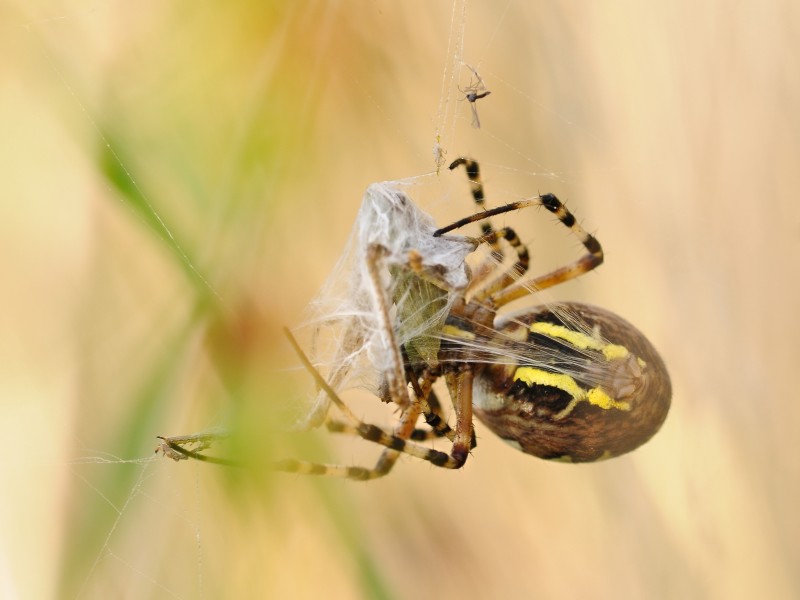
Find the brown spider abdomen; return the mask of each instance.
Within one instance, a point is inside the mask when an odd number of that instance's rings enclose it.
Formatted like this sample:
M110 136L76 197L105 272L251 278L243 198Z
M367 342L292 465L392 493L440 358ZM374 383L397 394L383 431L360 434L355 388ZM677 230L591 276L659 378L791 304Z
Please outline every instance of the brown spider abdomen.
M537 307L498 326L499 330L517 339L525 338L515 351L529 347L537 358L536 363L511 365L491 364L484 367L476 377L473 398L475 415L496 434L525 452L541 458L563 460L569 462L589 462L621 455L638 447L650 439L664 422L670 406L671 383L663 361L648 340L633 326L613 313L590 305L568 303L557 306ZM569 323L579 322L588 329L574 330ZM558 314L577 316L576 320L562 321Z

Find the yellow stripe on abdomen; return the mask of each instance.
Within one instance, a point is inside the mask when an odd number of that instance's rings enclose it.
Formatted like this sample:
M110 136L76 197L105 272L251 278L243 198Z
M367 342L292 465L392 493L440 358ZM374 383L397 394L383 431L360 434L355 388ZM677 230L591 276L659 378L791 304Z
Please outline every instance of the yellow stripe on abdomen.
M584 333L572 330L564 326L546 322L533 322L530 327L531 332L562 340L566 342L577 349L586 350L586 349L600 351L608 361L612 360L621 359L627 357L630 353L626 347L620 345L608 343Z
M529 385L541 385L559 389L570 395L572 399L567 406L553 417L554 420L560 420L568 416L579 402L586 401L593 405L605 410L615 409L625 411L631 411L630 403L615 400L599 387L592 388L588 390L582 388L570 375L549 372L544 370L531 367L520 367L515 371L513 379L521 381Z

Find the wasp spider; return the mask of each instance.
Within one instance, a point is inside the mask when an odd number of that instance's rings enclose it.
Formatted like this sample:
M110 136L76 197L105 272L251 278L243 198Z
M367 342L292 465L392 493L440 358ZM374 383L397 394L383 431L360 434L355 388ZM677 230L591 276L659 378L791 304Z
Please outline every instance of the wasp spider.
M340 398L330 377L326 380L305 356L288 330L286 334L326 400L338 408L339 419L324 410L324 422L329 431L354 435L385 447L373 468L319 464L291 459L274 463L276 470L368 480L387 475L401 454L411 455L444 469L461 469L475 445L473 414L498 436L524 452L545 459L573 462L591 462L620 455L639 447L658 431L670 407L671 385L665 365L653 346L637 329L617 315L595 306L572 302L543 304L500 318L498 310L513 301L578 277L603 263L603 251L597 239L585 231L555 195L547 194L487 210L478 162L459 157L449 169L465 168L473 199L482 211L429 233L430 239L416 240L418 245L439 240L469 241L468 251L485 244L490 255L470 272L463 263L446 266L437 263L432 251L408 248L403 268L391 270L395 279L408 276L419 285L386 287L380 271L390 251L379 242L369 243L365 250L366 272L375 293L375 305L388 340L389 366L382 375L381 398L399 407L400 419L392 431L361 421ZM534 206L544 207L579 240L586 252L572 263L537 277L528 277L529 252L511 227L492 228L490 217ZM422 301L400 310L400 298L423 289L436 290L448 298L447 309L433 325L402 337L402 329L421 309ZM210 436L164 437L159 449L176 460L188 457L215 462L225 462L204 454ZM453 427L448 423L432 385L441 378L445 382L455 415ZM479 221L483 231L477 239L450 235L452 231ZM451 445L449 453L433 449L422 443L432 438L447 438ZM460 267L468 274L463 285L454 285L450 276ZM410 202L400 191L395 193L402 204ZM428 427L417 428L421 417ZM357 343L364 338L350 336Z

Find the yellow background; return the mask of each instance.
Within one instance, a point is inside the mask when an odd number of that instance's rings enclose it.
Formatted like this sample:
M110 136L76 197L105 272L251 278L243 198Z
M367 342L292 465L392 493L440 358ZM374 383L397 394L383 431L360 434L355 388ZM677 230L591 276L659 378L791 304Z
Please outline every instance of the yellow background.
M797 598L800 551L797 367L800 152L800 8L794 2L471 2L464 19L463 60L479 67L492 95L478 102L483 129L470 129L469 106L451 95L455 119L437 119L454 5L428 1L240 3L154 2L13 2L0 7L0 357L0 597L139 598L381 598ZM437 124L448 126L448 158L468 153L481 161L493 204L548 190L560 195L605 245L607 264L557 295L597 303L623 315L645 331L664 356L674 384L673 409L661 433L635 454L597 465L554 465L516 453L478 425L479 446L462 472L448 472L404 458L390 477L369 484L226 472L199 463L148 462L158 434L185 433L242 414L265 457L285 450L257 417L267 404L290 391L270 379L266 365L290 361L279 328L297 323L341 251L367 184L430 172ZM548 266L550 239L561 243L556 262L579 251L545 216L523 213L537 266ZM466 184L443 173L444 198L427 186L427 207L442 223L470 213ZM337 449L322 436L290 449L348 463L372 461L376 452L357 443Z

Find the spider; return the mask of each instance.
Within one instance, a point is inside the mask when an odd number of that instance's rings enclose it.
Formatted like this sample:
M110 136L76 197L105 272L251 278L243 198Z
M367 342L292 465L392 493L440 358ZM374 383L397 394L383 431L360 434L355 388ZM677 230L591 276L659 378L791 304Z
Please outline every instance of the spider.
M399 422L390 430L361 421L341 399L336 389L348 373L343 366L325 378L300 349L289 329L285 333L320 390L319 417L329 431L354 435L385 447L374 467L328 465L291 459L278 461L272 466L280 471L368 480L388 475L402 453L447 469L461 469L476 444L473 415L497 435L525 453L545 459L573 462L590 462L625 454L651 439L665 419L670 405L671 383L663 361L648 340L626 320L602 308L575 302L543 304L501 317L497 311L513 301L581 276L603 263L603 249L595 237L585 231L554 194L546 194L487 210L478 162L462 156L449 165L450 170L465 168L474 201L481 211L437 230L423 221L420 235L404 242L395 253L380 242L362 243L366 277L372 291L370 309L377 314L378 328L352 327L338 340L348 356L367 344L368 334L381 336L381 354L389 356L380 379L380 398L399 407ZM494 230L489 219L494 216L534 206L545 207L582 245L586 252L572 263L536 277L527 277L530 253L511 226ZM227 461L203 454L215 435L163 438L158 450L175 459L192 458L223 464ZM400 190L388 189L381 198L392 205L397 220L419 211ZM451 428L432 385L441 378L445 382L456 418ZM470 272L463 257L483 244L489 247L490 255ZM452 231L478 221L483 227L477 239L451 235ZM449 453L431 448L423 443L433 438L446 438L452 444ZM342 417L333 418L328 404L334 404ZM428 427L417 428L421 416ZM504 268L507 256L514 264Z

